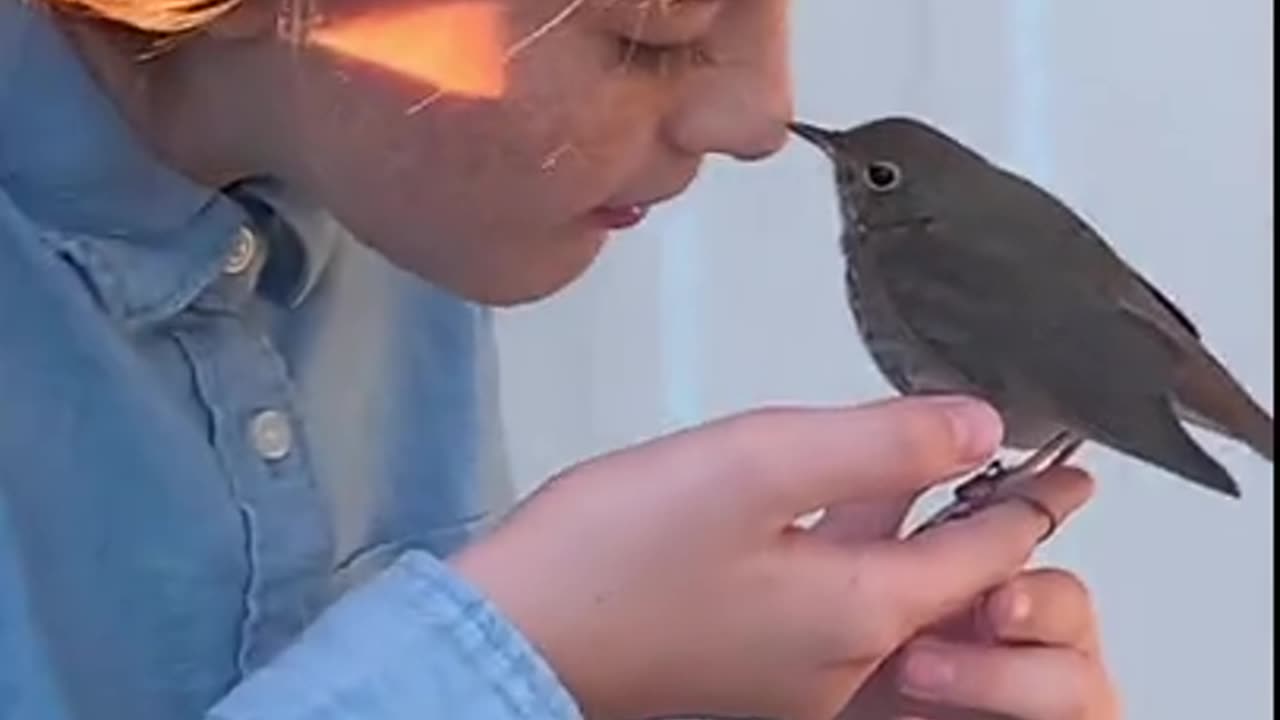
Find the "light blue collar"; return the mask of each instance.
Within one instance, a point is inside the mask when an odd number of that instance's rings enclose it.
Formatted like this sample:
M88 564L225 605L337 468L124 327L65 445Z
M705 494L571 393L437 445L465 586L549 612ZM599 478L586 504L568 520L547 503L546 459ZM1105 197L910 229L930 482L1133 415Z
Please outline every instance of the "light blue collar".
M130 326L162 321L182 310L219 276L241 226L251 222L269 228L276 219L285 223L267 236L274 256L296 260L284 295L289 304L300 302L321 272L336 240L338 229L328 216L289 194L276 183L256 181L237 190L264 201L275 216L265 218L252 214L230 194L199 185L164 165L134 134L43 8L20 0L0 0L0 187L42 230L43 239L80 266L105 310ZM292 242L297 252L276 252Z

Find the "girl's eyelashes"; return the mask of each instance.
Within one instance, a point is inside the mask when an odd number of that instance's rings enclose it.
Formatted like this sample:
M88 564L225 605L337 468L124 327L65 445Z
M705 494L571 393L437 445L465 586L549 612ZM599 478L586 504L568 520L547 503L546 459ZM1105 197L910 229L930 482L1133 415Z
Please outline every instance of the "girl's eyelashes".
M668 43L655 43L624 36L618 38L618 59L624 70L631 69L656 73L665 73L675 70L682 70L714 63L713 59L703 43L699 41Z

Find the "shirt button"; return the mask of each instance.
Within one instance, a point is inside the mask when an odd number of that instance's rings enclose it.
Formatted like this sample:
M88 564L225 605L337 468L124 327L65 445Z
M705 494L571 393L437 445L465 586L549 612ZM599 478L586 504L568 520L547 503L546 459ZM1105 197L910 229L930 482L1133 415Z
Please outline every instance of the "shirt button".
M288 417L282 412L275 410L266 410L255 415L251 422L251 436L255 449L261 457L267 460L274 461L282 459L289 454L292 444L292 430Z
M251 266L257 253L258 241L256 234L247 227L242 226L238 231L231 251L224 262L223 272L228 275L237 275L242 273Z

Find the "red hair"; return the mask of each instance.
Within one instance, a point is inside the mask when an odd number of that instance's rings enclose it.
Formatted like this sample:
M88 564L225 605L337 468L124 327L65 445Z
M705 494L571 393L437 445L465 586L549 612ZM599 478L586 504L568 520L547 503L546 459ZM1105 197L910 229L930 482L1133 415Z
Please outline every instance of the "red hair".
M147 33L168 35L198 30L238 5L241 0L45 0L56 8L115 22L130 28Z

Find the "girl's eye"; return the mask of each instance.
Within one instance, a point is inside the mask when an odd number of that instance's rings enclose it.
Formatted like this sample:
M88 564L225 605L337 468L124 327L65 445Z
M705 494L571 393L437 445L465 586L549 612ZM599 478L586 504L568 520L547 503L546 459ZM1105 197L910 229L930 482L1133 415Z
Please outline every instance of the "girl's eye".
M648 72L663 73L711 63L711 59L704 46L699 41L666 44L647 42L627 37L619 37L619 62L624 70L632 68Z

